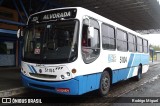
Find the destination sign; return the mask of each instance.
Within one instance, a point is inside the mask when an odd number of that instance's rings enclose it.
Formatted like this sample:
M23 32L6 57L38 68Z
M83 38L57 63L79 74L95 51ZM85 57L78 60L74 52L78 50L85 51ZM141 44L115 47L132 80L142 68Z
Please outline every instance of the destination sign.
M77 9L62 9L60 10L53 10L40 13L36 14L31 16L29 20L29 23L40 22L46 21L59 19L63 18L64 19L75 18L76 17Z

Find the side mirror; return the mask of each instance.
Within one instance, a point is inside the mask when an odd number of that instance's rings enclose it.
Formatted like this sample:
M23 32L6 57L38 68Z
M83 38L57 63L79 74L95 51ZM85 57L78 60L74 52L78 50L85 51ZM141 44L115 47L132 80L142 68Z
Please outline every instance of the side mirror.
M93 38L94 36L94 27L88 27L88 36L89 38Z
M18 29L17 34L17 38L21 38L23 35L23 31L20 29Z
M17 38L21 37L20 36L21 31L22 30L18 29L17 34Z

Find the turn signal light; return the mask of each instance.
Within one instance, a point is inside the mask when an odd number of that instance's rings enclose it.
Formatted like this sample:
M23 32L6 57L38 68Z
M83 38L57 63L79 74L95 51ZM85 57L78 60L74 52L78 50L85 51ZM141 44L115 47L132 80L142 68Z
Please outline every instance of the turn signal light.
M72 69L72 73L76 73L76 69Z

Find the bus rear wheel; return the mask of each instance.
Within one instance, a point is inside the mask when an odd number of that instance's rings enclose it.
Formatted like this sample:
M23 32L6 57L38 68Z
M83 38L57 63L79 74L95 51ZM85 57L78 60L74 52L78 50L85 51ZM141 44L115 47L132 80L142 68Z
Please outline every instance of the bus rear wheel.
M108 72L109 71L104 71L102 74L100 82L100 86L99 91L100 96L106 96L108 94L110 87L110 76Z
M141 64L138 68L138 72L136 77L135 77L138 82L142 77L142 68Z

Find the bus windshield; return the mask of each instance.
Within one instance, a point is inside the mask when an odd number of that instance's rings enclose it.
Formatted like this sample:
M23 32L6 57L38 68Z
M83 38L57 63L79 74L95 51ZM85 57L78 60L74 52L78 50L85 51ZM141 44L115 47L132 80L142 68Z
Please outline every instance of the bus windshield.
M77 57L77 50L78 52L77 43L78 25L78 21L76 20L64 20L62 21L51 21L53 22L34 24L28 25L28 27L24 32L25 37L24 40L24 51L23 60L27 62L33 62L37 63L46 64L61 63L70 62L74 61Z

